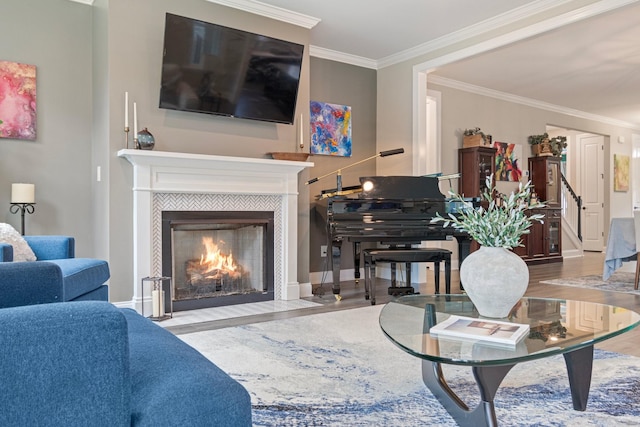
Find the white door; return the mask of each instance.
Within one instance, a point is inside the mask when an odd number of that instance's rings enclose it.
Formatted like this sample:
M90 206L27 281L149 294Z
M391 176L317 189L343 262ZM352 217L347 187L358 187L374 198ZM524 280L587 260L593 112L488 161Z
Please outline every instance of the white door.
M581 185L580 192L582 196L582 224L583 250L602 252L604 245L604 137L600 135L586 134L577 136L578 147L580 151L580 179Z

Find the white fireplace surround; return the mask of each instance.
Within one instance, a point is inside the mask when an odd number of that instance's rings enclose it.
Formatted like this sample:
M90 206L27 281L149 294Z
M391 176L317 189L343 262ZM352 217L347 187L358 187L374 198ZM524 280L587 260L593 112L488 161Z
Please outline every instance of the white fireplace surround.
M292 300L311 295L311 284L300 284L297 280L298 180L298 175L304 168L313 166L312 162L301 162L154 151L124 149L117 152L118 156L127 159L133 166L133 299L132 304L139 311L144 302L146 312L150 297L147 291L142 296L140 286L142 278L161 275L161 215L164 210L199 211L274 211L274 300Z

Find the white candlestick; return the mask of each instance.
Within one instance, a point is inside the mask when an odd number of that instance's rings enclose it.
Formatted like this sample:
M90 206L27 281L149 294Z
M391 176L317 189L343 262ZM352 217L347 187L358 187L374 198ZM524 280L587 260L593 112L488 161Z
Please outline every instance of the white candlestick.
M12 186L11 199L11 203L35 203L35 184L15 183Z
M152 293L152 317L156 318L160 317L160 292L162 291L157 290L153 290Z
M301 114L300 117L300 123L299 128L300 126L299 137L299 142L300 148L302 148L304 147L303 128L303 114Z
M138 129L137 116L137 107L136 102L133 102L133 125L134 129L133 130L134 134L134 139L137 138Z
M128 115L129 115L128 104L128 92L125 92L125 108L124 112L125 118L124 123L125 128L128 128L129 126Z

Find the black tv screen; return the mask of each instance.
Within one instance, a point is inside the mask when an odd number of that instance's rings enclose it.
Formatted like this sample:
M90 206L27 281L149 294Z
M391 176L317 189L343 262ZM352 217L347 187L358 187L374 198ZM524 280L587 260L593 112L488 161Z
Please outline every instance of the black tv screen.
M290 42L167 13L165 25L161 87L159 104L160 108L203 113L289 124L293 124L304 46Z

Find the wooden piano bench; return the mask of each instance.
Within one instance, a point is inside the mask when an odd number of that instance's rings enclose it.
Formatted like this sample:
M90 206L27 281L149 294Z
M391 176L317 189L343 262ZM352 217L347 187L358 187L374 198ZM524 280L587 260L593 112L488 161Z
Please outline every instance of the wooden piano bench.
M434 262L435 288L435 294L439 294L440 274L440 263L445 262L445 289L447 294L450 294L451 280L451 251L439 248L411 248L395 249L391 248L389 249L367 249L363 250L364 257L365 291L365 299L370 299L371 305L375 305L375 268L377 263L391 263L391 269L392 287L389 288L389 294L393 295L406 292L393 292L395 285L395 263L405 263L407 274L407 285L411 285L410 267L411 263L415 263ZM398 290L404 290L404 288L398 288Z

